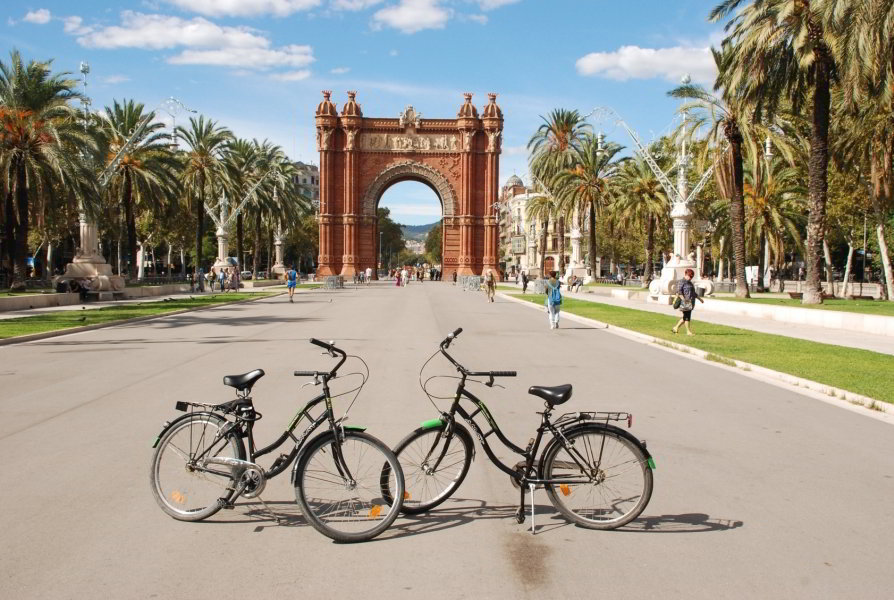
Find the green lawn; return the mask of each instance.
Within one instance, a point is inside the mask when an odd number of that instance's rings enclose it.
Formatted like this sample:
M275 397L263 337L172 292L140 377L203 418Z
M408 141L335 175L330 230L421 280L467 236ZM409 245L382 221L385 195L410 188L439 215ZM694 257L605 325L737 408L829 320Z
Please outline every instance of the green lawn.
M649 289L643 287L639 285L621 285L609 283L589 282L582 287L605 287L621 289L631 289L644 290Z
M126 304L98 309L75 310L48 312L33 316L4 320L0 320L0 339L84 326L125 320L137 317L156 315L192 308L237 302L272 295L266 292L244 293L234 294L217 294L164 301Z
M889 403L894 403L894 356L863 350L831 345L701 322L697 320L697 309L693 328L697 335L674 334L670 331L678 317L567 298L562 303L562 310L655 337L715 354L722 363L722 358L735 359L847 390ZM512 295L542 306L545 300L543 295L516 295Z
M718 300L731 301L804 308L879 315L886 316L894 316L894 302L863 300L829 299L818 305L814 304L805 305L799 300L788 298L753 298L717 297Z

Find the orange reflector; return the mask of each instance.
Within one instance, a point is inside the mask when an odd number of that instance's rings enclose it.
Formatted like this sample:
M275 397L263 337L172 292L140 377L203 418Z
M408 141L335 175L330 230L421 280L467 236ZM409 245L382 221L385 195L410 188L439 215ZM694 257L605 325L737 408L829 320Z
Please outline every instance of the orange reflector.
M561 491L564 496L569 496L571 493L571 489L569 485L565 484L562 484L559 486Z
M408 500L411 498L411 494L407 491L405 491L403 496L404 500Z
M184 504L186 500L186 496L179 491L175 490L170 493L171 498L175 503L180 504Z
M376 518L380 514L382 510L382 506L380 505L375 505L370 509L369 514L369 518Z

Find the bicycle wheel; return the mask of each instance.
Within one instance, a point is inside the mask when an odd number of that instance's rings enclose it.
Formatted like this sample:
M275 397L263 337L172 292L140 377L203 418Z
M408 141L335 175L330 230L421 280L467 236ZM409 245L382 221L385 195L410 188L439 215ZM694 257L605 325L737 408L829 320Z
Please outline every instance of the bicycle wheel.
M595 529L615 529L628 523L640 515L650 500L653 481L652 472L647 463L647 456L636 441L619 432L601 427L583 427L565 435L569 446L557 441L549 446L543 456L543 478L553 482L545 485L550 501L569 520L584 527ZM589 483L580 483L580 479L591 479Z
M150 482L154 496L162 510L175 519L186 521L199 521L216 513L230 497L236 484L230 468L213 464L203 470L196 462L202 458L219 457L244 459L244 449L240 439L234 434L220 435L221 431L229 422L217 415L195 414L175 423L163 435L155 451L150 472Z
M344 440L337 449L333 432L321 434L312 440L296 466L295 484L297 501L304 515L313 527L331 539L341 542L357 542L372 539L388 528L398 515L404 488L404 478L396 457L386 445L371 435L355 431L345 431ZM385 499L381 491L381 479L384 475L387 479L389 488L398 491L394 498ZM343 463L336 458L336 450L342 455Z
M417 514L425 512L439 505L451 496L458 488L469 470L474 450L471 436L463 426L454 424L454 433L448 441L442 435L447 425L434 428L419 428L407 436L396 446L395 451L404 474L406 488L402 510L408 514Z

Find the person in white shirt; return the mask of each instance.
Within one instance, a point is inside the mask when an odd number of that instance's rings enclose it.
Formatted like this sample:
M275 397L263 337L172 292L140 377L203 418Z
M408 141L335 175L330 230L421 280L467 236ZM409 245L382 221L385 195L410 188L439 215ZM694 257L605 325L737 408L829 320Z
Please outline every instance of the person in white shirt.
M371 267L367 267L365 271L366 282L367 284L368 285L372 277L372 271Z

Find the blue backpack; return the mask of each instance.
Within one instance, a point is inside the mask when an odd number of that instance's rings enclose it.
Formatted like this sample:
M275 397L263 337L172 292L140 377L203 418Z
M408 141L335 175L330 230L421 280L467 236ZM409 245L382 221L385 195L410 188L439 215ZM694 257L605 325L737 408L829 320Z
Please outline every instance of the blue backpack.
M562 301L562 295L559 288L559 283L554 287L548 285L549 289L548 298L550 304L557 305L561 305Z

